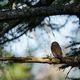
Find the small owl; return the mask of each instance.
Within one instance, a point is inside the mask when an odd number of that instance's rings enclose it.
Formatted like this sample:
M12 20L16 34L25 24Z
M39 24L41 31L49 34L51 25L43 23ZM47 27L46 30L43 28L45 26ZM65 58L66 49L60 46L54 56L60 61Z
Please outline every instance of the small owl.
M61 59L62 58L62 54L63 54L60 46L58 42L52 42L51 47L51 51L54 57L56 58L60 58Z

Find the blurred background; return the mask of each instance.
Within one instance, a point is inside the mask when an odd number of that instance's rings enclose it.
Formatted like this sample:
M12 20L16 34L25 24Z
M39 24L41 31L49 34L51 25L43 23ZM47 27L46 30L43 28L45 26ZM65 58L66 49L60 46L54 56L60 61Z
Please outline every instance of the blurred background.
M11 56L15 56L19 57L19 56L23 57L30 56L41 57L45 57L49 56L54 57L51 53L51 43L55 41L57 41L60 45L62 49L63 53L63 56L70 55L71 50L73 50L70 48L79 48L80 46L79 44L75 46L69 47L68 46L73 43L76 42L80 42L80 31L79 18L76 16L63 15L60 15L56 16L50 16L45 18L44 21L42 21L40 25L39 25L34 29L31 32L29 31L25 34L16 40L12 41L13 42L6 43L6 45L5 46L0 48L0 55L2 54L3 58L5 55L6 57ZM31 63L23 63L23 64L8 62L0 62L0 80L65 80L66 75L69 70L71 67L66 68L63 72L63 70L59 70L59 66L61 65L51 65L47 64ZM68 76L69 78L78 78L80 77L80 73L79 68L73 68L70 72ZM2 2L1 4L3 4ZM70 80L72 79L68 79Z
M75 41L79 41L80 40L79 37L79 22L77 17L75 16L71 16L65 15L67 16L62 15L64 16L50 16L51 20L50 23L52 24L56 24L54 25L53 26L54 30L51 30L51 29L48 24L48 18L45 18L44 22L42 22L47 24L42 25L45 27L43 28L36 28L34 32L34 29L32 32L28 32L27 35L29 36L24 35L17 40L13 41L15 42L10 42L10 44L7 43L3 51L2 49L1 52L2 52L4 56L9 56L13 55L18 56L33 56L40 57L49 56L53 57L51 53L51 48L50 50L51 44L53 41L57 41L60 45L63 51L64 56L69 53L70 49L71 48L66 48L67 46L71 44L71 42ZM57 65L41 64L37 63L33 64L29 63L21 64L10 64L10 66L8 62L8 64L4 64L4 62L1 62L2 65L0 74L1 76L1 80L64 80L66 75L70 68L70 67L66 69L64 70L66 71L60 70L57 68L61 65ZM73 68L69 74L70 77L79 77L80 73L78 68ZM58 26L56 28L56 25L60 25ZM78 74L76 75L73 74Z

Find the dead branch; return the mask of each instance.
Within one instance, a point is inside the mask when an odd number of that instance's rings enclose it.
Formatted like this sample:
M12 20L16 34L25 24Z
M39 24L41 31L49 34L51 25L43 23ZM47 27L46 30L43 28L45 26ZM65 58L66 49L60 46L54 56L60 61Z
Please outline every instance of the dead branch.
M28 56L26 57L0 57L0 61L9 61L10 62L11 61L15 63L40 63L53 64L66 64L73 67L79 67L80 65L80 57L79 56L73 57L63 57L61 62L60 60L56 58L46 57L41 57L43 58L37 57L39 58L35 57Z
M15 63L46 63L57 64L57 61L59 64L59 60L55 58L52 58L52 61L50 58L46 57L41 58L33 57L27 56L29 57L0 57L0 61L13 61Z

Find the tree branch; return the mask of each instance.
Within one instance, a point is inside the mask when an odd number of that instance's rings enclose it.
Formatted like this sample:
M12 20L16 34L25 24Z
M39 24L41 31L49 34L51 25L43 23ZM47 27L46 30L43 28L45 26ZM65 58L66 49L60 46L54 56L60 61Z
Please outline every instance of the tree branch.
M32 8L28 8L13 10L8 10L0 11L0 21L7 20L20 19L21 18L22 19L26 17L31 17L35 16L33 17L38 16L44 16L57 15L68 15L66 14L71 15L79 15L80 13L80 3L76 4L74 4L64 5L54 4L48 7L44 7Z
M0 57L0 61L9 61L10 62L11 61L15 63L41 63L54 64L66 64L73 67L79 67L80 65L80 57L79 56L73 57L63 57L61 62L60 60L56 58L46 57L41 58L33 57L27 56L29 57Z

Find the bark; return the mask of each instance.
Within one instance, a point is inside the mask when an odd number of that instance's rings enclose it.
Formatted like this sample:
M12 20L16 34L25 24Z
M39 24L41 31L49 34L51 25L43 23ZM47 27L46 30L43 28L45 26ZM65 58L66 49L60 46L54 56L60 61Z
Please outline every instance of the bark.
M60 59L49 57L42 57L44 58L37 57L39 58L35 57L27 56L29 57L0 57L0 61L6 61L11 62L12 61L14 63L40 63L53 64L66 64L73 67L80 67L80 56L70 57L62 57L62 61L58 60Z
M80 3L76 4L74 4L64 5L54 4L48 7L44 7L32 8L27 8L14 10L10 10L0 11L0 21L8 20L12 20L15 19L13 20L18 19L22 19L26 17L33 17L37 16L35 17L39 16L43 16L47 17L45 16L58 15L79 15L80 13Z

